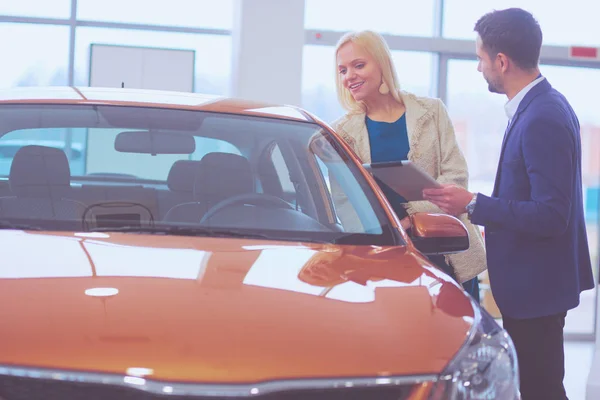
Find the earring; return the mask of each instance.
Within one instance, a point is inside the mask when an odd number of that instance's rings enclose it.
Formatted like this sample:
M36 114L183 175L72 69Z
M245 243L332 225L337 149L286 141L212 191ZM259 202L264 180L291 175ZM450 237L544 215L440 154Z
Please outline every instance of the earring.
M383 95L384 95L388 94L390 90L388 85L384 82L383 81L379 88L379 93Z

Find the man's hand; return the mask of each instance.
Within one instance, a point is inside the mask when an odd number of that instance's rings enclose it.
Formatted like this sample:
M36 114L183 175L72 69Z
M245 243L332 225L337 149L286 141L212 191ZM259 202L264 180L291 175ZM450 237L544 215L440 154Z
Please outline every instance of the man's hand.
M473 197L474 194L461 187L454 185L442 185L442 188L432 188L423 190L423 195L425 199L433 203L442 209L446 213L454 216L458 216L466 212L465 208L469 203Z

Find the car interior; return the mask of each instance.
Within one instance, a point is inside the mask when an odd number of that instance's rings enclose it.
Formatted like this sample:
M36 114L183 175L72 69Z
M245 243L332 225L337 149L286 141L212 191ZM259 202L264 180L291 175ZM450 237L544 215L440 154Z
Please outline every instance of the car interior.
M63 120L48 119L41 125L31 126L26 113L0 124L12 127L0 133L0 148L5 138L26 137L34 131L39 135L36 139L23 140L23 144L11 157L8 175L0 178L0 221L33 225L46 229L90 231L147 228L159 225L181 227L197 226L241 229L325 233L351 233L384 235L381 211L373 206L373 194L364 190L365 184L330 137L315 124L242 116L207 114L198 120L198 115L168 115L168 123L140 123L154 113L149 110L140 110L137 120L125 122L119 118L119 124L89 124L90 111L71 106L76 110ZM73 163L64 148L45 145L44 128L85 128L87 144L85 151L88 167L95 162L94 171L75 175L70 172ZM338 174L339 185L350 200L364 224L361 231L348 232L338 218L331 193L328 174ZM226 150L201 148L204 138L216 139L227 144ZM105 118L116 110L102 110L100 118ZM320 150L314 153L309 147L318 141ZM30 114L42 111L33 109Z

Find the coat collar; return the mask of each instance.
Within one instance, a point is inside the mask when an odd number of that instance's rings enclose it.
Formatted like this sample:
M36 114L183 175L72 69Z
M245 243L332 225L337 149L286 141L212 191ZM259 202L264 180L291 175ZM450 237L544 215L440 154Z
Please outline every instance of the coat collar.
M517 121L522 112L527 108L533 99L539 95L549 91L553 88L548 81L544 79L531 88L527 93L519 104L516 113L513 118L505 134L503 141L501 150L501 154L503 153L504 147L506 141Z
M539 76L527 85L524 88L505 104L504 108L507 116L509 120L513 119L521 103L527 94L537 85L542 81L546 79L540 74Z
M514 127L517 123L522 112L527 108L534 98L541 94L546 93L553 88L546 78L534 86L527 93L520 103L515 115L508 126L504 135L500 151L497 170L496 177L492 194L493 196L497 195L500 172L501 168L507 141L512 132Z
M420 157L419 140L423 132L423 125L431 118L435 115L435 108L432 103L428 103L411 93L401 91L401 97L406 109L406 120L410 149L408 156L409 160ZM361 112L348 115L345 121L340 124L340 128L350 136L351 141L355 142L353 147L363 162L367 163L371 163L369 139L365 121L366 113Z
M519 104L519 106L517 110L517 114L519 114L525 110L529 105L533 99L539 95L548 92L553 88L546 78L541 81L530 89L527 93L523 99Z

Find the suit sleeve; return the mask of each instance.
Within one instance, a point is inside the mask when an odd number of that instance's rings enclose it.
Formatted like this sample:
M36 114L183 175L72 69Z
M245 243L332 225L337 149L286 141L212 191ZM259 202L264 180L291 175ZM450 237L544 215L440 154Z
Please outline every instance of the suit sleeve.
M545 237L561 235L567 229L569 222L576 164L575 159L576 146L573 135L564 121L560 121L556 116L561 115L561 110L547 110L545 114L533 120L526 126L522 138L521 147L527 175L529 179L531 190L530 200L522 201L504 199L479 195L471 220L475 224L486 226L491 225L498 228Z
M459 147L455 134L454 128L447 110L442 101L438 99L437 117L437 128L438 140L440 148L440 173L436 180L441 184L454 184L462 187L468 189L468 173L467 164L464 156ZM412 201L407 204L407 212L411 214L419 212L444 213L441 209L429 201Z

